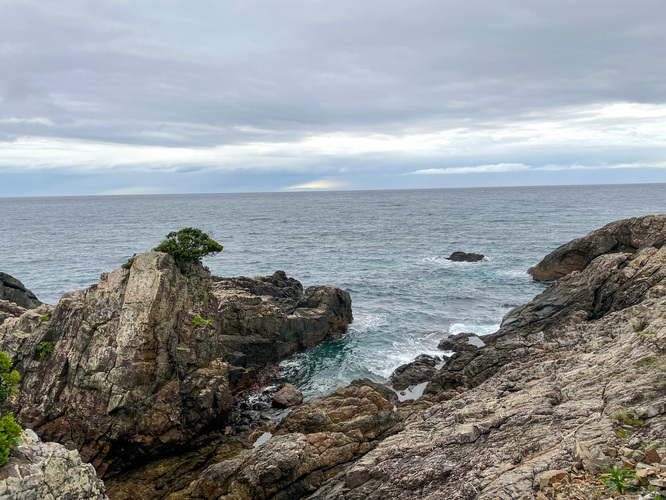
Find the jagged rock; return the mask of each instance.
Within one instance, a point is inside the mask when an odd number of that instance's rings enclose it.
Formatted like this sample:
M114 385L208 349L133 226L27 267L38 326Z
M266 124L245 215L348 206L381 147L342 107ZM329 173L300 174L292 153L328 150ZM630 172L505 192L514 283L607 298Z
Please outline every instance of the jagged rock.
M97 500L108 500L103 483L98 479L92 466L82 462L79 453L74 450L68 450L60 444L41 442L33 431L25 430L21 436L22 444L15 448L9 461L0 468L0 500L59 500L64 499Z
M286 383L275 395L272 400L273 407L285 408L300 405L303 401L303 395L299 389L290 384Z
M594 231L583 237L574 240L561 246L549 254L538 264L527 271L537 280L550 281L556 280L575 271L581 271L596 258L601 255L611 253L633 253L642 248L648 247L661 248L666 242L666 215L652 215L643 217L626 219L610 223L602 228Z
M20 393L11 406L22 425L32 428L45 439L57 441L80 451L83 459L92 463L100 474L115 472L137 460L167 452L218 426L223 426L233 402L233 392L254 383L262 368L329 337L338 338L351 320L351 301L347 292L329 287L310 287L304 293L300 283L279 272L267 278L211 278L209 271L197 262L183 272L168 254L152 252L136 256L132 267L102 274L99 284L77 292L65 293L56 306L44 305L4 321L0 327L0 349L8 352L21 376ZM52 354L40 355L40 342L53 345Z
M305 497L338 471L340 466L369 451L383 438L399 428L399 416L393 409L393 404L372 388L372 384L364 385L364 381L359 381L354 385L338 389L321 401L307 404L293 410L279 426L274 436L260 447L242 452L232 460L223 461L208 468L188 489L169 496L169 500L192 498L212 500L220 498L258 500L272 498L285 500Z
M446 259L451 261L460 262L476 262L481 260L484 258L484 254L468 253L459 251L455 251Z
M16 304L24 308L29 309L35 308L42 304L32 292L25 287L21 281L5 273L0 272L0 300L5 300Z
M388 437L316 490L309 498L320 500L360 500L432 498L462 499L533 498L543 472L565 469L581 457L591 469L617 460L603 454L602 447L619 448L625 441L619 432L621 412L631 410L645 425L633 427L626 440L634 446L659 440L666 425L666 394L663 390L663 374L656 367L666 366L666 248L645 247L632 254L623 253L599 256L581 272L571 273L528 304L509 313L498 332L485 338L486 348L455 353L435 377L418 403L399 409L406 413L400 432Z
M17 317L24 313L26 309L6 300L0 300L0 326L7 319Z
M391 386L397 390L403 390L423 382L429 381L437 372L436 365L442 361L438 356L432 356L424 354L419 356L412 362L401 365L393 372L389 379Z
M442 339L437 346L439 350L456 352L469 351L473 351L485 345L484 343L475 333L467 332L463 332L458 334Z

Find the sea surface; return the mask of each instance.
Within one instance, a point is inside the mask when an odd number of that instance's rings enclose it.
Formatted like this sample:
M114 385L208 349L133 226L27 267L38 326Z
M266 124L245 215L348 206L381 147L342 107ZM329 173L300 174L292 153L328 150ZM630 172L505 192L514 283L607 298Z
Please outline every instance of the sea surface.
M469 331L487 335L497 329L504 314L544 290L545 284L534 282L525 271L557 246L612 221L633 216L666 212L666 184L623 185L288 193L9 198L0 199L0 270L17 277L44 302L56 303L63 292L82 288L97 282L101 273L116 268L134 254L152 249L168 232L190 226L204 229L225 246L222 254L204 260L216 276L269 275L280 268L306 285L326 284L340 287L351 293L355 320L342 340L326 342L283 363L285 377L301 388L307 397L318 396L361 376L384 382L396 367L422 353L437 353L437 342L447 333ZM457 250L482 253L487 257L479 263L454 263L445 258Z

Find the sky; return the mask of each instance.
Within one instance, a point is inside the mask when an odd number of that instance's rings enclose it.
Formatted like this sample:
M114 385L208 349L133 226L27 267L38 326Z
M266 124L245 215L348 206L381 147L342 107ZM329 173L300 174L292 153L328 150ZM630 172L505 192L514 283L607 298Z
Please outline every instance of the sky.
M155 0L129 1L59 0L0 0L0 196L131 194L417 188L557 184L666 182L666 2L662 0L375 0Z

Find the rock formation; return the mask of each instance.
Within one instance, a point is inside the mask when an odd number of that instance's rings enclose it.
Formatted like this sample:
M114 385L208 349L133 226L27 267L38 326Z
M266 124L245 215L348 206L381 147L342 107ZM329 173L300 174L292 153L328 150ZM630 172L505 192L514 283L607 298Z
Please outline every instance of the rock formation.
M15 278L5 273L0 272L0 300L5 300L16 304L24 308L29 309L38 307L41 303L37 298L30 290L26 289L22 282Z
M303 497L314 491L325 481L340 471L339 466L349 462L373 449L381 439L399 430L399 418L393 408L397 401L396 395L366 380L359 380L348 387L338 389L318 402L307 404L292 411L278 427L273 437L256 449L244 451L231 460L220 462L206 469L188 489L168 496L168 500L235 498L262 500L272 498L286 500Z
M401 365L395 370L389 379L391 386L395 389L400 391L424 382L431 380L437 372L436 366L443 361L437 356L432 356L424 354L419 356L412 362Z
M169 497L173 500L190 499L307 498L321 500L363 500L428 498L457 500L554 498L559 488L585 489L585 485L571 482L573 477L592 477L585 494L592 498L599 467L607 464L632 465L655 489L666 485L657 473L666 454L666 386L663 381L666 370L666 249L647 245L635 251L600 254L580 270L563 277L533 301L508 313L497 333L484 337L485 348L457 351L436 374L419 401L396 403L391 422L376 395L347 394L342 388L323 400L302 406L289 415L267 443L209 467L191 486ZM358 426L356 407L369 408ZM361 436L374 436L366 453ZM359 399L352 406L343 401L348 397ZM329 412L340 409L334 419Z
M476 262L481 260L484 258L484 254L468 253L459 251L455 251L446 259L451 261L460 262Z
M439 343L437 347L441 350L446 351L458 352L466 350L475 350L485 344L476 334L469 332L463 332L458 334L444 338Z
M632 253L640 249L647 247L661 248L666 242L666 215L655 215L621 220L611 223L580 238L574 240L561 246L549 254L538 264L527 271L537 280L550 281L558 279L575 271L581 271L593 260L601 255L611 253Z
M15 448L9 461L0 468L0 499L5 500L60 500L64 499L91 500L107 500L103 483L97 478L93 465L82 463L78 451L65 449L61 444L41 442L33 431L25 430L21 436L22 444Z
M138 255L130 269L118 269L102 275L99 283L81 291L64 294L57 306L43 305L19 314L9 312L0 327L0 349L8 353L21 376L20 393L11 407L21 425L34 429L43 439L56 441L76 450L101 473L116 472L139 460L169 452L204 433L224 425L236 391L255 383L263 368L328 337L339 338L351 320L351 302L348 293L331 287L310 287L304 293L300 283L281 272L261 278L216 278L197 262L183 272L168 254L154 252Z

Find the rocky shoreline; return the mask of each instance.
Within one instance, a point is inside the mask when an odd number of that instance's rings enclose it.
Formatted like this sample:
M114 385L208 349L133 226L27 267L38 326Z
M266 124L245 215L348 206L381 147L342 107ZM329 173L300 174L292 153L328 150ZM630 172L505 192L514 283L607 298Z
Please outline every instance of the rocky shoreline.
M453 354L442 365L424 356L396 371L392 383L399 388L425 384L423 397L401 403L393 389L362 379L319 399L288 410L269 409L278 386L264 394L262 386L275 379L274 365L294 352L342 334L351 320L351 300L344 291L328 287L303 288L283 273L263 278L214 278L201 266L181 272L166 255L154 252L138 256L132 267L103 275L99 284L64 296L57 306L40 305L30 311L0 300L0 349L9 353L22 378L21 392L11 405L20 422L44 438L74 449L103 476L110 500L135 498L202 499L501 499L592 498L605 494L601 467L613 465L633 472L635 488L620 498L653 498L666 487L666 215L619 220L557 249L529 271L535 279L558 280L532 301L507 313L498 331L477 343L469 333L441 344ZM41 357L39 344L51 341L54 352ZM101 493L80 498L104 498Z

